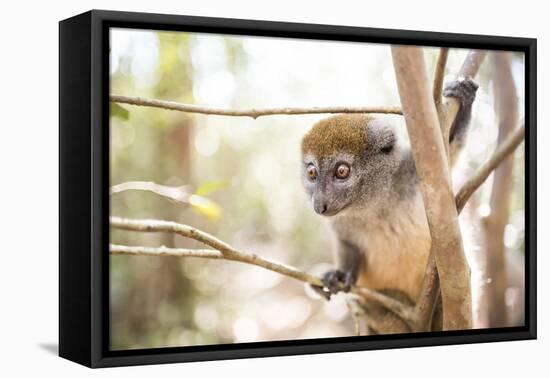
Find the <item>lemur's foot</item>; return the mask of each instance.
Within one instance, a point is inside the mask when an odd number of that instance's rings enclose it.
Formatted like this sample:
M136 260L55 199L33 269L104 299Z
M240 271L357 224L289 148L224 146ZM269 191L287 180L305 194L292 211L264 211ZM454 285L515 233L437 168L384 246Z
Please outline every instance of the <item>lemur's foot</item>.
M466 107L471 106L475 98L476 92L479 86L472 78L468 77L462 77L452 82L448 83L445 87L443 94L446 97L452 97L457 98L460 102L462 107Z
M336 294L341 291L345 292L349 292L351 288L353 281L351 272L346 272L339 270L330 270L324 274L322 278L322 282L331 294Z
M324 287L316 286L311 285L315 291L326 299L330 300L331 295L336 294L339 292L349 292L355 280L352 272L346 272L339 270L330 270L323 275L322 280Z
M310 285L311 288L319 295L323 298L328 301L330 300L331 294L330 292L326 290L324 286Z

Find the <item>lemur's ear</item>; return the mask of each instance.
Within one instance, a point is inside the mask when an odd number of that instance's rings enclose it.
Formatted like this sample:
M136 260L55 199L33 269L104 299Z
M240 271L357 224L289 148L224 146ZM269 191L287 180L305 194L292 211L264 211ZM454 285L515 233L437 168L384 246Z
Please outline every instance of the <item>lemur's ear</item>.
M383 128L380 132L380 137L378 145L381 153L385 154L389 154L393 149L395 145L396 140L394 132L389 128Z
M383 118L376 118L369 120L367 127L368 131L367 136L368 153L381 154L388 154L392 152L396 143L396 137L392 125L388 123L388 120Z

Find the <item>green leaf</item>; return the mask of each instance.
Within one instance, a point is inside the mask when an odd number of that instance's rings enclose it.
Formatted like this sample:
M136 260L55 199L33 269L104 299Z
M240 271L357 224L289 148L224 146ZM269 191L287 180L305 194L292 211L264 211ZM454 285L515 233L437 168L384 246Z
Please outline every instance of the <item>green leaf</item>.
M128 120L129 118L129 111L123 107L116 103L111 102L110 105L110 114L111 116L120 118L124 120Z
M228 186L228 182L226 181L212 181L210 182L206 182L202 184L196 189L195 194L201 196L207 196L214 192L215 191L222 189Z

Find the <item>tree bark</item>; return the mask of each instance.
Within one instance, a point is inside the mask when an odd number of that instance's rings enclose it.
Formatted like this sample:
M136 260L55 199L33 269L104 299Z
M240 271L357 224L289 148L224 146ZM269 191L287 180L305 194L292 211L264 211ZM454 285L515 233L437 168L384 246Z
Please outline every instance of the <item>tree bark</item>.
M495 169L490 202L491 213L482 220L483 236L486 258L486 273L489 281L487 285L488 317L489 327L502 327L507 325L507 310L505 300L505 295L507 284L505 255L504 234L509 215L510 197L512 187L513 155L511 154ZM497 144L500 145L514 130L518 124L518 117L517 94L511 71L511 54L507 52L494 52L493 57L494 73L493 82L495 94L495 110L498 116L499 130Z
M443 308L443 330L470 329L472 324L470 272L464 253L453 192L451 188L450 169L437 113L429 85L422 48L410 46L392 46L392 54L401 102L411 143L413 155L420 180L422 193L432 240L432 246L439 275Z
M317 107L295 107L263 108L241 109L240 110L209 107L163 100L117 95L110 95L110 101L116 103L150 107L189 113L194 113L210 115L250 117L255 119L263 116L282 115L326 114L353 113L361 113L402 114L402 110L397 107L359 107L339 106Z

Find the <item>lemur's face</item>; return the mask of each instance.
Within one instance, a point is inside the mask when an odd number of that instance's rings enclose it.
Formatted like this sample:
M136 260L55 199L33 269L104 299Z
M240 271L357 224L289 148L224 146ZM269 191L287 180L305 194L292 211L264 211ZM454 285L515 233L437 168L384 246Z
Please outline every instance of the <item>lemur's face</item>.
M396 169L398 160L395 145L395 135L392 127L385 122L363 115L340 115L323 120L316 124L304 138L302 145L303 159L303 184L316 212L324 216L333 216L347 209L363 207L382 199L381 193L390 191L392 176Z
M318 160L315 156L308 154L304 155L303 168L303 178L304 186L308 195L311 199L314 211L325 216L331 216L338 213L350 205L353 199L354 188L360 184L362 176L357 168L354 156L344 153L338 153L327 159Z

